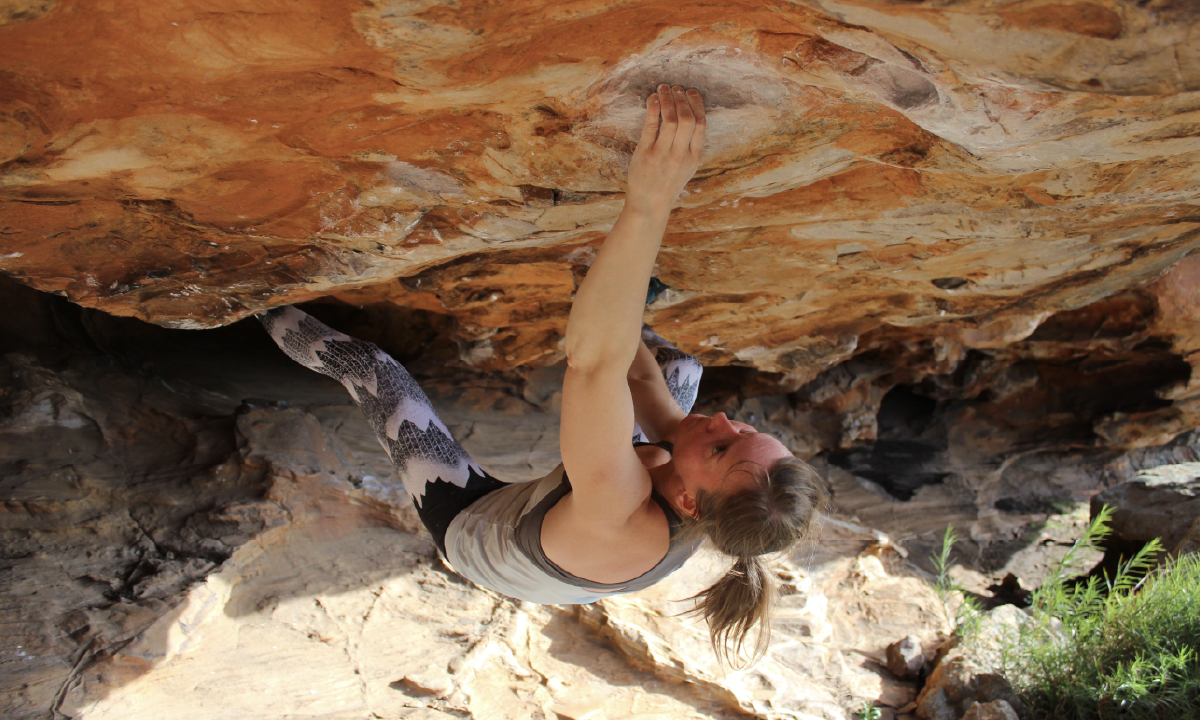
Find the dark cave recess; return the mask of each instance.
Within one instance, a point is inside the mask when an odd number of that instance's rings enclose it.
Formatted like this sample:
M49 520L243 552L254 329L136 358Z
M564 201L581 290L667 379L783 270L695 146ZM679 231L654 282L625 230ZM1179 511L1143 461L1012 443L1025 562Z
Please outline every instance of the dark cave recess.
M944 426L939 423L939 403L935 399L918 394L909 386L895 386L884 396L877 414L878 438L875 442L851 449L832 452L827 456L830 463L878 484L894 497L903 501L910 500L921 486L943 483L950 474L943 467L947 441Z

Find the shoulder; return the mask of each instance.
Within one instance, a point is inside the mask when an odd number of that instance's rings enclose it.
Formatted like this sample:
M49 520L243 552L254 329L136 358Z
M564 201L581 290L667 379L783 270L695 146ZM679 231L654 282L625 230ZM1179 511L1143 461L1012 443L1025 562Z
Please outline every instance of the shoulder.
M661 507L648 495L623 524L591 521L587 512L572 491L547 512L542 527L541 540L543 551L550 560L569 573L599 583L619 583L638 577L657 565L666 554L670 543L670 530L667 518Z

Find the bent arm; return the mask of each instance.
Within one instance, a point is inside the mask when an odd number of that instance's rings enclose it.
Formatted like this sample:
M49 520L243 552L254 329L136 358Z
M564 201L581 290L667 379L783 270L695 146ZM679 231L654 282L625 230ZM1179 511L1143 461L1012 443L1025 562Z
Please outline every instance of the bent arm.
M634 407L635 419L651 441L673 440L679 423L686 415L671 393L653 353L643 342L639 342L634 360L630 367L627 380Z

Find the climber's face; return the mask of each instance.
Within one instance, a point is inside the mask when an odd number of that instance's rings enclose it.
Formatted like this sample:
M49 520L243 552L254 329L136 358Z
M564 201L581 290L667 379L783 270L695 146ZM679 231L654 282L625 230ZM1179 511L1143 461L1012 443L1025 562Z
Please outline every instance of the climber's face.
M675 507L694 517L698 491L722 495L750 490L756 483L750 471L756 465L766 469L776 461L793 455L780 441L770 435L758 432L753 426L731 420L722 412L709 417L697 414L686 416L677 430L672 458L680 480L674 487L669 499Z

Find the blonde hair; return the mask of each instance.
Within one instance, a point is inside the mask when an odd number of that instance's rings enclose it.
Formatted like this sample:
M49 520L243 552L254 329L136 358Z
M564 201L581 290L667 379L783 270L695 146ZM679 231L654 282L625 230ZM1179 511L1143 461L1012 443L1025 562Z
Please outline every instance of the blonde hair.
M689 534L702 534L708 537L717 550L736 559L733 566L721 579L692 598L698 603L689 613L703 617L708 623L712 645L720 661L733 667L741 656L749 634L757 626L759 630L746 665L753 664L765 654L770 637L770 615L776 594L777 580L761 556L786 551L807 534L815 514L823 508L829 497L824 481L811 466L796 457L784 457L766 468L754 462L732 471L751 472L756 481L754 489L720 496L704 491L698 493L696 519L684 518Z

